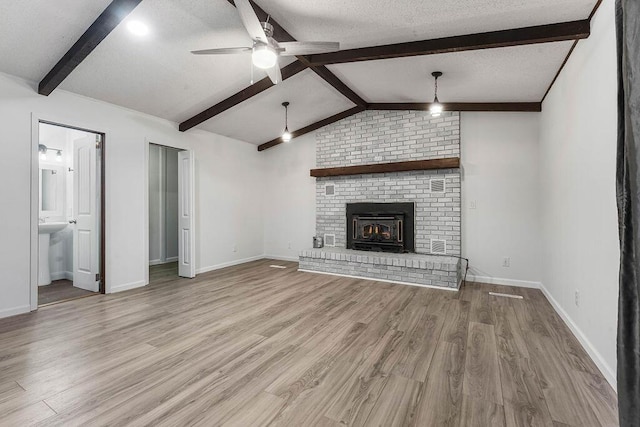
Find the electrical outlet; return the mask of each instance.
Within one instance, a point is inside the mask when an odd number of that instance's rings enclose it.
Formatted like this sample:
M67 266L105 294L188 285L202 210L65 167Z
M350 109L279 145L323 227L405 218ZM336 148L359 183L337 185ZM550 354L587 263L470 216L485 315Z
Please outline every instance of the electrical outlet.
M579 298L579 290L576 290L575 293L575 304L578 308L579 306L580 301Z
M507 268L510 267L510 257L504 257L503 260L502 266Z
M474 200L470 202L469 208L472 209L476 209L477 207L477 205L475 200Z

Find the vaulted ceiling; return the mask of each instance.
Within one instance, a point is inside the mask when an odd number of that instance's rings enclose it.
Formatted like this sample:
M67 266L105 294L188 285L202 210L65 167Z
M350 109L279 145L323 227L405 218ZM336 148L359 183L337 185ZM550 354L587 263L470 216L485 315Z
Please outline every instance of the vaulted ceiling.
M295 70L294 75L275 86L260 81L266 75L256 68L252 87L251 55L194 56L190 50L234 46L250 46L251 42L231 1L223 0L144 0L131 11L60 84L60 89L109 102L177 122L190 125L259 145L275 139L282 133L284 113L280 103L290 101L289 122L291 130L303 128L350 109L356 111L376 103L424 103L434 98L431 71L439 70L445 73L439 81L439 99L448 103L540 103L575 42L569 37L550 42L472 50L451 49L445 53L330 64L322 71L306 67L316 61L336 62L336 55L307 56L304 66L294 58L281 59L280 66ZM596 0L478 0L456 1L407 0L392 2L385 0L257 0L257 5L296 40L338 41L344 50L584 20L590 19ZM40 82L108 6L112 0L34 0L27 2L0 2L0 71ZM145 22L151 28L148 37L137 37L127 31L125 22L134 19ZM217 104L202 120L188 120ZM392 47L393 57L400 50ZM350 89L353 95L343 96Z

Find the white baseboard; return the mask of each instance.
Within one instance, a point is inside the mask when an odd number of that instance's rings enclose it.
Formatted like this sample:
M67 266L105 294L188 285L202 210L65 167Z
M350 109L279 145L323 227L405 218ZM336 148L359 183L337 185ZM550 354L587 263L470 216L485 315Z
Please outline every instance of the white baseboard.
M482 283L509 286L519 287L541 289L541 283L539 282L519 280L502 278L491 277L487 276L479 276L468 274L466 280L470 282L478 282Z
M263 259L266 257L262 254L257 256L226 262L211 266L203 267L196 270L196 274L200 274L220 269L245 263Z
M115 293L133 289L141 287L143 287L146 285L144 280L141 281L133 282L125 284L113 286L111 286L107 293Z
M63 272L51 273L51 279L52 281L65 279L68 280L73 281L73 273L68 271Z
M171 257L173 258L168 258L165 260L150 260L149 262L149 266L161 265L178 261L178 257Z
M613 370L587 338L580 328L576 325L566 312L544 286L543 284L540 284L540 289L555 310L569 328L604 376L615 391L617 390L617 379L616 372Z
M25 305L23 306L15 307L7 309L1 310L0 311L0 318L3 318L17 315L27 313L31 311L31 309L30 305Z
M289 261L296 262L300 261L298 256L288 256L274 255L270 255L268 254L263 257L267 259L272 259L284 261Z
M375 278L334 273L314 271L312 270L298 269L299 272L302 272L319 274L335 276L351 278L388 283L404 285L435 289L439 290L443 290L456 292L459 290L456 288L440 287L441 286L428 285L406 282Z

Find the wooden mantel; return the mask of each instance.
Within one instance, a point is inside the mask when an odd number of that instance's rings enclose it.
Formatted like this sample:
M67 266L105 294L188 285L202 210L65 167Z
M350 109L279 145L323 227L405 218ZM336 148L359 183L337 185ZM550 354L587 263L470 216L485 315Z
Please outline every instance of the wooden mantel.
M315 177L326 177L351 175L370 174L425 170L460 168L460 157L453 157L447 158L428 160L422 160L360 165L341 167L314 169L310 170L310 176Z

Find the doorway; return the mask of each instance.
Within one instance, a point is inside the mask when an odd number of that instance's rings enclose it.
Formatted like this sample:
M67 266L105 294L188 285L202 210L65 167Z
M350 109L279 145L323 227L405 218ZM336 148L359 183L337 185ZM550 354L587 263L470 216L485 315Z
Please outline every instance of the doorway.
M38 178L32 185L37 207L37 217L33 229L37 232L36 268L37 273L32 280L32 306L35 297L37 307L104 293L104 245L103 186L104 134L56 123L38 121L34 138L37 142L37 175L32 173L32 179Z
M148 237L149 283L155 283L179 277L195 277L194 252L195 245L192 237L194 232L193 205L193 155L191 151L157 144L149 143L148 160Z

